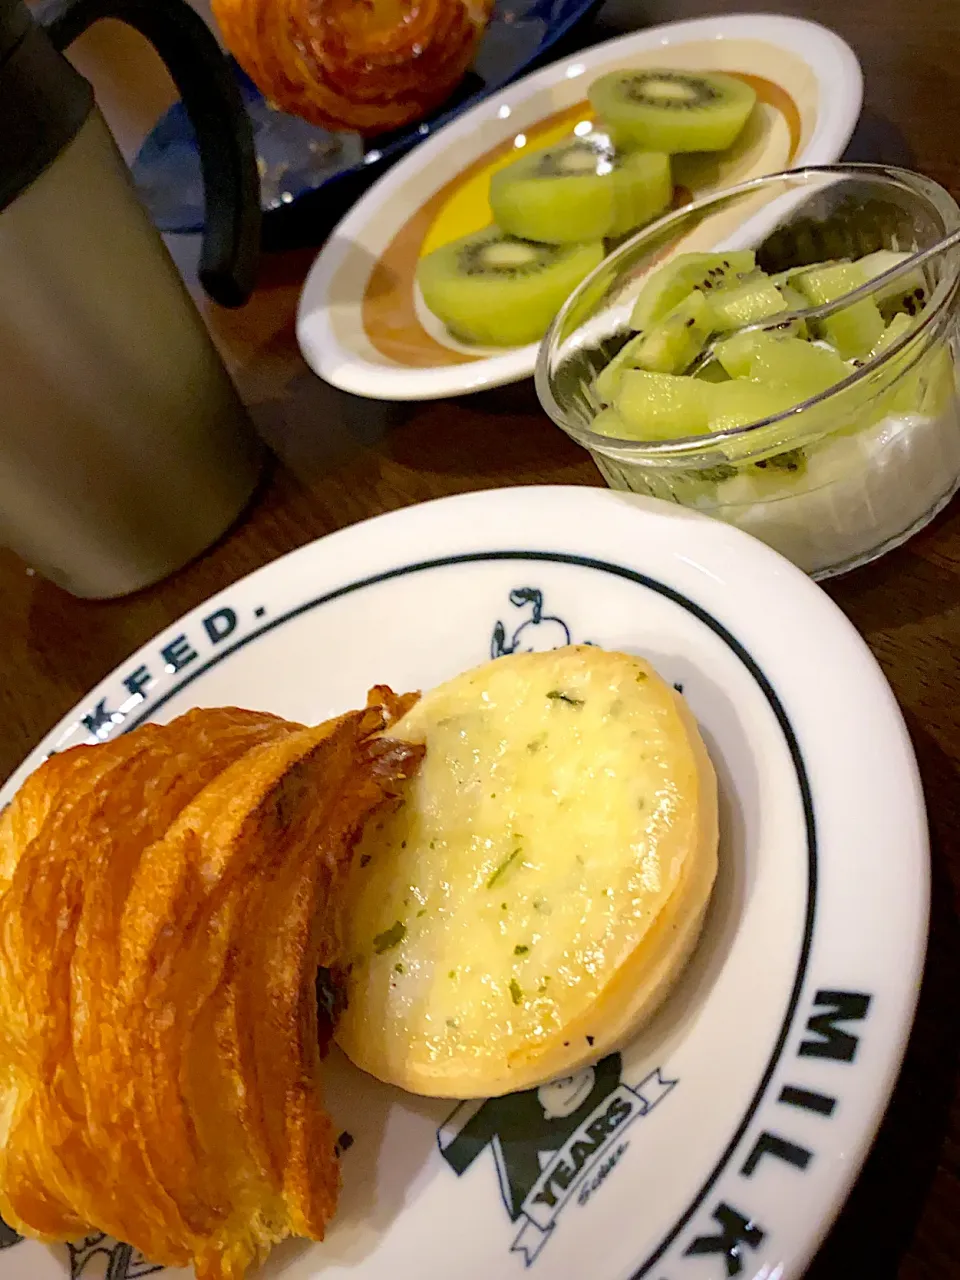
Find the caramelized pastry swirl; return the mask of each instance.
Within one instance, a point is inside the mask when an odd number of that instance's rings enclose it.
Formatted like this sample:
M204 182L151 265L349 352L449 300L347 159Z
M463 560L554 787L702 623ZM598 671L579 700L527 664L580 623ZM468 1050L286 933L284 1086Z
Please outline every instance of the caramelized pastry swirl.
M228 48L268 100L282 110L332 130L350 130L372 136L419 120L448 97L469 67L493 6L493 0L213 0L213 10Z
M320 1240L337 1203L339 1184L334 1127L322 1104L315 982L318 969L339 959L341 886L363 823L416 767L419 752L376 735L410 701L382 692L379 704L312 728L233 708L192 711L165 727L149 725L106 744L56 754L30 777L0 819L0 1107L8 1121L0 1133L0 1216L19 1231L44 1239L73 1239L99 1229L132 1244L154 1261L175 1267L192 1263L202 1280L237 1280L287 1234Z

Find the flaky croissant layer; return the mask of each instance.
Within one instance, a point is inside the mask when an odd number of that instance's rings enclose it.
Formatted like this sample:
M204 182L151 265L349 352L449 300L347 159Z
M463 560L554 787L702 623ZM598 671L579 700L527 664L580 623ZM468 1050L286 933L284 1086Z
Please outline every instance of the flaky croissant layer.
M194 1267L201 1280L241 1280L247 1267L291 1233L319 1240L336 1206L339 1184L334 1127L322 1104L315 983L318 967L334 964L339 954L341 888L362 824L416 767L418 751L375 736L408 701L381 691L384 703L308 729L269 715L230 708L192 711L166 726L146 726L112 742L56 754L30 777L0 819L0 1111L0 1215L19 1232L45 1239L73 1239L99 1229L128 1242L159 1264Z
M349 130L372 136L419 120L448 97L469 67L492 10L494 0L213 0L213 10L227 47L267 99L278 108L332 130Z

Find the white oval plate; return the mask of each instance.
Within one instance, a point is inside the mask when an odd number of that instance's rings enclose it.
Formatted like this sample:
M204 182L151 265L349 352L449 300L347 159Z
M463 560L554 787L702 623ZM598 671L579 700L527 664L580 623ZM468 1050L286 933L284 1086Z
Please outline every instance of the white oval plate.
M452 236L436 232L435 221L494 155L513 155L544 122L561 112L566 132L591 114L585 99L592 78L623 66L676 66L693 70L716 69L747 76L758 90L759 106L737 144L719 157L675 157L674 175L685 197L699 196L750 177L839 159L855 127L862 100L862 76L855 54L838 36L821 26L795 18L765 15L736 15L670 24L602 43L526 77L472 109L403 159L368 191L333 232L308 274L298 307L297 338L306 361L323 379L344 390L372 398L400 400L441 398L517 381L533 374L538 344L502 349L468 347L456 341L424 307L415 284L416 264L423 251ZM478 229L490 219L483 194L469 206L481 215L462 224L454 234Z
M701 944L676 993L637 1041L569 1081L478 1105L424 1100L381 1085L333 1053L326 1071L330 1112L353 1141L344 1155L342 1204L323 1245L287 1241L260 1273L271 1278L477 1280L533 1274L546 1280L708 1280L727 1275L797 1276L811 1257L852 1184L888 1100L911 1024L925 947L928 898L927 827L914 759L895 700L864 643L827 597L787 561L739 531L677 507L597 489L533 487L444 499L369 521L297 551L212 598L129 659L52 731L0 793L1 805L48 751L179 714L193 705L240 704L312 722L362 703L368 686L386 681L399 690L430 686L505 650L553 648L572 639L645 654L689 699L715 763L721 787L721 872ZM152 1269L127 1246L95 1236L66 1250L20 1241L0 1254L0 1280L130 1280Z

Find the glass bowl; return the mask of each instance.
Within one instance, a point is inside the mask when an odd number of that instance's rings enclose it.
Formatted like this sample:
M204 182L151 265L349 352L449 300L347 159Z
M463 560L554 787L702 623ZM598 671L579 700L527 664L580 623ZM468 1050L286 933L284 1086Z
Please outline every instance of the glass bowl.
M810 167L753 180L677 210L635 235L610 255L570 296L545 337L537 360L536 387L543 407L554 422L591 453L608 485L691 506L741 527L777 549L815 578L826 578L865 563L907 539L945 506L960 485L960 396L956 369L960 346L960 252L945 254L922 269L927 302L913 328L828 390L772 418L703 435L667 440L618 439L593 428L604 406L595 391L595 378L633 333L629 321L633 301L649 276L677 253L753 248L759 265L771 274L821 261L858 257L881 249L919 251L960 227L960 207L940 185L909 171L870 165Z

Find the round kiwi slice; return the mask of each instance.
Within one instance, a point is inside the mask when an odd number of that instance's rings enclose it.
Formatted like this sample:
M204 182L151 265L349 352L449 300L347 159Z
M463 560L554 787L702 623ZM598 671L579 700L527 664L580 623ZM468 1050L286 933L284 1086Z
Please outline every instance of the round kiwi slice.
M746 82L726 74L659 69L612 72L593 82L589 91L590 102L609 128L611 137L617 146L645 148L669 153L723 150L732 144L742 129L756 101L756 93Z
M490 188L490 205L497 225L514 235L549 243L564 243L620 236L650 221L667 207L673 194L669 157L661 152L618 153L604 134L571 138L553 146L526 154L493 176Z
M539 341L570 292L604 259L602 241L562 245L537 243L507 234L494 226L439 247L420 261L416 276L425 305L462 341L492 346L516 346Z

